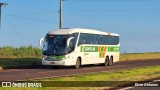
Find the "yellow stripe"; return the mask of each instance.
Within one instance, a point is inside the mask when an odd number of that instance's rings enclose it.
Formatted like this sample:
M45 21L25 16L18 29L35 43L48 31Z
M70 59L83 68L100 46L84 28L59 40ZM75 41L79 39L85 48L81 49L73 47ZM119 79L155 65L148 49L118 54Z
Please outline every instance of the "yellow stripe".
M101 52L101 46L98 46L98 52Z
M106 57L105 56L105 53L102 53L102 58Z
M107 50L107 46L104 47L104 52L108 51Z

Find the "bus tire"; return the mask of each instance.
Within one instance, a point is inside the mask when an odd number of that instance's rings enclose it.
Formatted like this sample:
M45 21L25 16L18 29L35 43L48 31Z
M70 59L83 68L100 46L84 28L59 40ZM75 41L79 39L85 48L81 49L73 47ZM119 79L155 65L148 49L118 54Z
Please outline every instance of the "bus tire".
M112 66L113 64L113 56L111 56L109 60L108 66Z
M105 59L105 61L104 66L108 66L109 64L109 58L108 55Z
M81 64L81 62L80 57L79 59L78 57L75 65L75 69L76 69L80 68Z

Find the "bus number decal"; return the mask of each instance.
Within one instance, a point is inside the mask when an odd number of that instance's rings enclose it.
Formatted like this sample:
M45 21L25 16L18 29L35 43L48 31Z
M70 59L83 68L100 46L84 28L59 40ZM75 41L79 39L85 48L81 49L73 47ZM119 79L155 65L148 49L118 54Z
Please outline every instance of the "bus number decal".
M119 52L120 51L120 47L109 47L108 50L108 52Z

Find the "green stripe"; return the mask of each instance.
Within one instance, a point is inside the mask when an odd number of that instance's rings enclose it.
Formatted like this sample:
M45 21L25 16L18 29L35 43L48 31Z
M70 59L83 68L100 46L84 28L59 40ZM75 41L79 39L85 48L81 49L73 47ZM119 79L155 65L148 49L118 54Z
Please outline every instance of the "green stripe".
M83 47L82 45L80 51L83 52Z
M104 52L104 45L103 47L102 45L101 50L100 52Z
M86 47L81 46L81 50L79 51L84 52L98 52L98 46L84 46ZM83 49L84 49L84 50L83 51Z
M81 46L80 48L80 52L98 52L98 46ZM108 52L119 52L120 51L120 47L116 46L109 46L108 48ZM105 46L101 46L100 52L104 52L104 50Z
M102 53L99 53L99 58L103 57L102 56Z
M61 59L65 58L65 56L48 56L48 59Z
M108 52L119 52L120 51L120 47L110 47L112 46L108 47Z

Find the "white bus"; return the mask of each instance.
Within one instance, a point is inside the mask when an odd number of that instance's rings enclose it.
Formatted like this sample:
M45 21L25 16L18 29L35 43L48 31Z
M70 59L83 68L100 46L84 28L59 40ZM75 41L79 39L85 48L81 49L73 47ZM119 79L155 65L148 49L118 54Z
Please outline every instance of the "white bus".
M46 65L63 66L75 66L75 68L79 68L81 65L94 64L102 64L105 66L110 66L115 62L119 61L120 53L120 47L119 36L118 34L102 32L97 30L85 29L75 28L73 29L60 29L55 31L55 30L48 32L46 36L40 40L40 44L42 45L43 43L43 48L42 65Z

